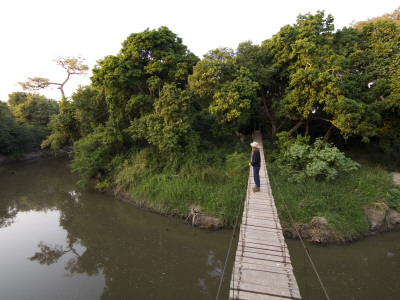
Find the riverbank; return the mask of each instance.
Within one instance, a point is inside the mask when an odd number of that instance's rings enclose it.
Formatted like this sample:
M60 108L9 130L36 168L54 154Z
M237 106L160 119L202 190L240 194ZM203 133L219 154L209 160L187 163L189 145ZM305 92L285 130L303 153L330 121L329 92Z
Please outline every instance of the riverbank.
M74 149L70 146L66 146L58 150L57 154L54 154L51 150L38 148L23 154L14 156L8 156L0 154L0 166L3 165L16 162L21 162L50 157L55 156L60 156L67 155L67 154Z
M364 165L357 172L340 176L337 180L330 182L322 182L311 180L300 183L288 183L285 178L279 177L276 167L272 163L269 169L271 184L284 233L286 237L297 238L296 229L305 240L319 244L343 244L376 234L400 229L400 191L397 179L399 173L390 173L381 167ZM292 224L284 206L283 201L284 199L295 222L296 230Z
M161 207L154 204L144 199L137 199L130 193L126 191L120 190L119 191L110 189L106 189L101 191L122 201L131 204L140 209L149 211L156 214L183 219L184 223L188 224L192 226L207 230L216 230L231 227L225 222L220 218L208 215L203 212L201 207L193 204L188 206L187 210L187 214L180 214L177 212L173 212L169 209L165 207Z
M296 227L304 239L317 244L342 244L379 233L400 229L400 194L399 188L391 180L398 178L397 173L391 174L381 167L363 163L360 169L349 174L342 174L334 181L305 180L301 183L288 182L286 178L278 175L278 167L270 156L268 167L270 181L285 237L296 238L296 231L286 213L282 200L284 198L295 221ZM122 200L133 204L138 207L160 214L177 217L190 225L208 229L228 228L233 226L241 196L249 173L248 163L249 155L247 150L243 149L239 153L233 152L212 167L210 164L189 168L178 174L156 173L148 166L148 162L136 156L128 161L109 178L109 182L104 181L107 191Z
M285 237L298 239L296 230L300 233L301 237L307 241L317 244L345 244L366 237L382 233L400 229L400 213L395 209L390 207L386 201L374 202L370 205L359 207L359 214L349 211L353 215L357 214L354 220L350 220L343 216L336 215L337 218L343 218L341 223L334 219L329 210L320 213L321 216L315 216L311 217L309 222L303 222L295 221L296 229L288 221L286 217L279 198L275 196L275 201L277 205ZM207 212L204 212L200 205L188 204L186 208L180 210L175 207L169 207L153 201L149 201L144 198L137 198L131 193L125 190L107 190L108 193L121 200L132 204L138 207L155 213L179 218L189 225L209 230L215 230L230 227L234 224L225 221ZM303 195L299 194L297 199L301 199ZM298 203L297 208L305 204ZM357 222L361 222L365 226L360 226Z
M281 201L280 193L288 203L289 209L293 212L297 230L305 240L319 244L342 244L379 233L400 229L400 209L399 173L389 173L378 167L364 167L356 173L341 177L336 182L324 182L310 181L303 184L287 183L284 179L277 176L275 170L276 166L269 164L268 169L276 203L279 213L285 237L296 238L296 231L289 221ZM182 174L175 175L144 173L139 182L135 181L134 166L125 166L115 177L115 182L108 187L97 189L146 210L159 214L176 217L190 225L210 230L232 227L248 173L248 153L231 153L220 167L208 167L197 171L189 176ZM25 161L53 156L50 151L40 150L20 157L0 160L0 165L17 161ZM66 155L70 148L61 149L58 155ZM275 188L277 183L279 191ZM392 177L395 184L391 183Z

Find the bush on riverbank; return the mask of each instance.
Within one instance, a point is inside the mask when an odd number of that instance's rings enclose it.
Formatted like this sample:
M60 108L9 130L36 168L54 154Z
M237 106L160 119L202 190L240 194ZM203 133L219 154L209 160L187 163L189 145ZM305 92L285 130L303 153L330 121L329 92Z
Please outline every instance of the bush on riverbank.
M279 171L280 175L284 175L290 181L299 183L307 179L311 179L331 181L337 178L340 172L348 173L359 169L360 165L349 158L335 146L329 143L324 142L321 138L316 139L310 146L310 136L304 137L298 134L296 138L290 137L285 131L278 134L279 139L276 143L279 149L277 156L276 164L280 166Z
M8 103L0 102L0 153L12 157L18 156L30 151L39 146L50 132L47 126L50 121L50 118L58 113L58 105L55 101L42 96L20 92L15 92L9 95Z
M380 166L362 165L359 171L344 175L342 174L334 181L325 182L312 180L306 180L300 183L288 182L286 177L279 173L279 166L271 161L268 169L271 175L270 178L276 205L278 210L281 221L285 227L292 227L289 217L282 201L284 199L294 219L296 224L310 224L314 217L324 218L332 230L332 233L338 237L336 240L348 241L356 239L370 234L370 225L364 210L365 209L383 206L395 207L399 200L392 189L393 185L390 174Z

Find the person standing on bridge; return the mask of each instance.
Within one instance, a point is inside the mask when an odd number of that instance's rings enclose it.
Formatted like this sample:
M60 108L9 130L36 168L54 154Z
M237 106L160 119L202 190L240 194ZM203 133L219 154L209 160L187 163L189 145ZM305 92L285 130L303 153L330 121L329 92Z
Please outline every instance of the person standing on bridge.
M260 180L259 173L261 165L261 158L259 149L260 147L258 143L257 142L253 142L250 144L252 148L252 158L250 164L253 168L253 174L255 185L253 188L253 192L259 192L260 190Z

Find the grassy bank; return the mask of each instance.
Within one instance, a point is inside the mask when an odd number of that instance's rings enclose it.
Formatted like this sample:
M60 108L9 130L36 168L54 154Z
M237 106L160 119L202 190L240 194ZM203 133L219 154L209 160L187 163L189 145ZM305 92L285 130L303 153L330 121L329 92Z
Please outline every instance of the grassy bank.
M278 166L271 161L268 168L270 175L271 185L275 199L281 222L287 226L291 226L289 217L282 201L284 199L296 223L310 223L313 217L322 217L326 219L334 234L347 241L359 238L369 234L369 224L363 208L376 208L385 207L381 204L387 204L388 206L399 210L400 199L399 192L393 189L393 185L391 174L381 167L363 164L358 171L348 174L342 174L334 181L330 182L311 180L307 180L301 183L289 183L283 176L279 176L277 170Z
M132 153L117 161L115 169L108 178L111 188L129 195L138 203L159 213L186 218L194 207L205 215L219 219L223 227L229 227L234 223L239 203L247 184L249 168L248 164L251 152L248 146L252 138L248 137L243 144L234 139L221 142L193 155L189 153L179 158L179 163L163 161L152 148L145 148ZM340 174L335 181L324 181L309 179L300 183L288 182L286 175L279 175L279 166L274 162L273 153L268 153L268 170L275 200L282 224L287 228L291 227L290 219L281 199L285 200L296 223L309 225L314 217L325 218L329 228L327 235L334 235L336 241L350 241L370 234L370 225L364 209L372 208L385 209L389 207L400 211L400 190L393 190L391 175L386 168L372 163L366 164L367 158L362 156L361 168L348 174ZM271 149L272 145L267 144L265 149ZM180 165L175 169L173 165Z
M234 223L241 197L246 187L248 176L248 164L250 157L249 143L232 145L228 143L218 148L210 149L195 158L185 157L186 163L177 170L158 170L148 149L134 154L124 162L123 166L118 169L114 176L113 183L115 190L121 190L133 196L135 200L145 206L163 214L174 215L182 217L187 217L193 207L200 209L203 214L219 219L223 226L230 226Z

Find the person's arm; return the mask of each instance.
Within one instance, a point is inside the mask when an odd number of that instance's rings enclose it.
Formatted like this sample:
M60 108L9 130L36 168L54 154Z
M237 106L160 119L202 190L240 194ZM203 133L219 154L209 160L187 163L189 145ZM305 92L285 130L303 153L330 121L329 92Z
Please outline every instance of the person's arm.
M256 160L256 152L253 152L252 154L252 158L250 164L250 165L254 166L255 165L257 161Z

